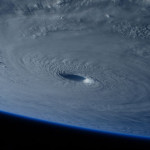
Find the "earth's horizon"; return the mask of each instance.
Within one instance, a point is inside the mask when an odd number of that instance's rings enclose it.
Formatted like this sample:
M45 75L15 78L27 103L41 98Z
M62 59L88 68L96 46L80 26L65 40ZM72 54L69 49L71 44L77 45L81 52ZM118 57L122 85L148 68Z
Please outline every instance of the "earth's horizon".
M0 3L0 110L3 111L53 122L69 125L97 130L126 134L144 136L150 136L150 41L150 0L21 0L1 0Z

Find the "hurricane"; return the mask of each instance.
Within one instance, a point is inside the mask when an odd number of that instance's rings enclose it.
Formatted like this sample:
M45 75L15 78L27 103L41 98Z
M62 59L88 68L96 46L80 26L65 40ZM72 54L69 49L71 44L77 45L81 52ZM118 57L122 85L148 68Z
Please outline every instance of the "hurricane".
M20 0L1 0L0 3L0 110L53 122L103 131L107 131L133 135L150 136L150 41L150 14L150 0Z

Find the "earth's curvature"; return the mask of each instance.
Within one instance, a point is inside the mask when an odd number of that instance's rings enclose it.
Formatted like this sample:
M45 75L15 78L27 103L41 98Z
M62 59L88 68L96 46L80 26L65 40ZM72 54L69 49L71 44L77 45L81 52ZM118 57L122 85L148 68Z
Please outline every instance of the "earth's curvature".
M150 0L0 0L0 110L40 119L74 126L133 135L150 136Z

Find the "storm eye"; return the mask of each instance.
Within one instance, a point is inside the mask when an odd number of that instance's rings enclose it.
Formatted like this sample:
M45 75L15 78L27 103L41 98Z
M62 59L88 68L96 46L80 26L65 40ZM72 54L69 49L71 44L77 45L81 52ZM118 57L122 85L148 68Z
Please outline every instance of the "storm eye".
M81 82L85 80L86 78L85 77L73 74L69 74L63 73L65 74L62 73L59 75L66 79L74 81Z

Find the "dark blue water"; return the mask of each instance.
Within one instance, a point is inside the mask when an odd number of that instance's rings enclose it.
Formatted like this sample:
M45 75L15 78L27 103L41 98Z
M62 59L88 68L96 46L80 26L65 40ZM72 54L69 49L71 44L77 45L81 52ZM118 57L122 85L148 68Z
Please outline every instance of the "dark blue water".
M78 75L72 74L61 74L59 75L66 79L74 81L81 82L87 78L85 78L83 77Z

